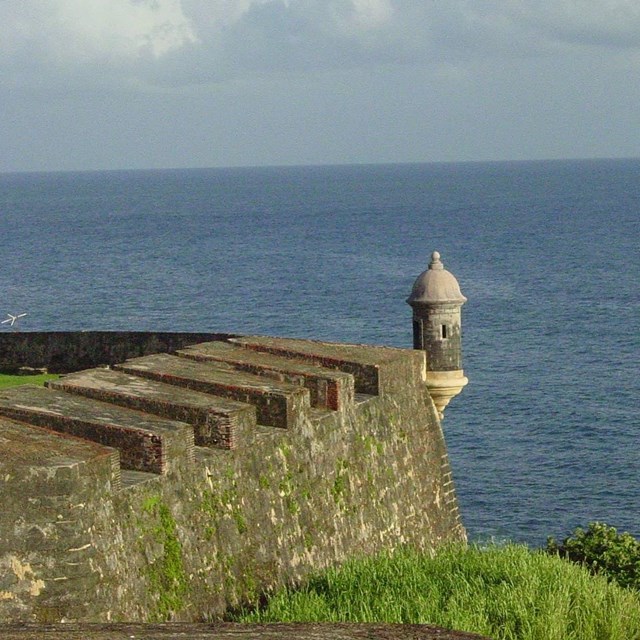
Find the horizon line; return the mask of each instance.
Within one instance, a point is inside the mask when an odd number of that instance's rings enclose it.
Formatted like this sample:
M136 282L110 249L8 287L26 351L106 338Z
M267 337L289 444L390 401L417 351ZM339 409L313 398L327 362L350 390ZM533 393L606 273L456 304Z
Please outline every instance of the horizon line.
M253 164L197 166L136 167L75 169L30 169L0 170L0 175L39 174L113 173L154 172L206 171L227 170L284 169L359 167L408 166L427 165L519 164L559 163L568 162L592 162L635 161L640 160L640 156L590 156L588 157L578 157L515 159L476 159L454 160L413 160L393 162L347 162L325 163L309 163Z

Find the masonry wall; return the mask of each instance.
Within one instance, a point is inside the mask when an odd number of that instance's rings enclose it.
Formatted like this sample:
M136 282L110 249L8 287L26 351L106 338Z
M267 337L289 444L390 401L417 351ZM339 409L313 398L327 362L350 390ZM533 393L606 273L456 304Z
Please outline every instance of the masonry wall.
M380 368L379 395L360 395L338 411L311 411L289 429L257 426L242 447L231 450L185 447L185 455L166 472L126 486L110 470L113 461L98 452L87 452L82 462L22 475L8 457L0 461L2 511L0 515L0 622L216 620L230 607L258 601L260 594L351 557L409 544L428 551L448 541L465 541L441 426L424 382L424 352L396 350L400 355Z
M16 371L19 367L46 368L52 373L66 373L92 367L117 363L129 358L162 352L171 352L191 344L231 337L231 334L204 332L139 332L131 331L33 332L5 331L0 334L0 372L9 373Z

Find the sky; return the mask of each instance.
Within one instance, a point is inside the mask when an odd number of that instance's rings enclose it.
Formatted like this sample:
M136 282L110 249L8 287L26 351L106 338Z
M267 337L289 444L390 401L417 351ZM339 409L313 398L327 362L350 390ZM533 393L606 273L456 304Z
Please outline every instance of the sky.
M240 166L640 157L640 0L0 0L0 172Z

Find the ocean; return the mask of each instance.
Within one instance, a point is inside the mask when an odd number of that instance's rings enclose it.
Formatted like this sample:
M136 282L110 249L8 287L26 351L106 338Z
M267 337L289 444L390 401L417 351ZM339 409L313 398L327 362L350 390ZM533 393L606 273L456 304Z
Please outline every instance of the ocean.
M596 519L640 536L640 420L638 416L640 336L640 160L526 162L0 174L0 313L28 313L16 326L20 330L124 330L227 331L412 347L411 308L405 303L415 277L426 268L432 251L439 250L445 265L457 278L468 301L463 308L464 369L471 382L446 410L444 426L463 519L472 540L507 539L541 546L549 534L560 538Z

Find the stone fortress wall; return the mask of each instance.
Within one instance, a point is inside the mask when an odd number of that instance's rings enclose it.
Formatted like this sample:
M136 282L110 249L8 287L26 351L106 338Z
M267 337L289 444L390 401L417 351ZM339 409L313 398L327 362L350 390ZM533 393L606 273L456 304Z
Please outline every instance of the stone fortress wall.
M83 331L27 332L10 331L0 333L0 373L15 373L19 368L46 369L51 373L67 373L89 368L116 364L130 358L162 352L171 352L191 344L229 338L234 334L205 332L103 331Z
M0 524L0 621L196 620L220 616L227 607L257 599L261 592L352 556L410 544L429 550L449 540L464 540L439 418L425 388L425 353L419 351L265 338L220 338L167 353L133 358L109 369L99 368L69 374L45 389L29 385L0 391L0 492L3 508ZM84 333L64 335L65 347L86 361ZM103 349L121 353L130 334L101 335ZM163 338L148 333L145 343L166 346ZM181 346L195 337L175 335L170 338ZM133 356L138 356L141 335L135 335ZM7 343L18 339L8 334L1 337ZM30 334L20 334L22 349ZM46 366L46 358L29 362Z
M224 334L133 333L122 332L16 333L0 334L0 371L23 365L70 373L42 388L28 385L0 392L0 622L214 620L229 608L258 601L263 592L354 556L410 545L429 551L446 542L465 541L440 419L428 387L428 355L425 351Z

